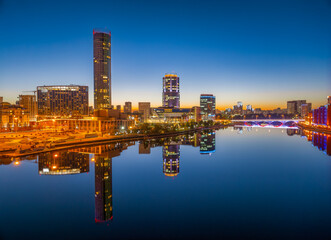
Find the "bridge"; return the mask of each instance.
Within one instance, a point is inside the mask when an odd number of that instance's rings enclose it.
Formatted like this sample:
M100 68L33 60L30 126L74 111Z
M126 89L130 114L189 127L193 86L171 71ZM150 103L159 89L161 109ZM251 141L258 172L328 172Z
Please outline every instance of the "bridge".
M297 127L297 123L302 121L306 121L303 119L255 119L257 120L251 119L241 119L239 120L232 120L233 123L238 123L238 125L250 127L264 127L283 128L292 128Z

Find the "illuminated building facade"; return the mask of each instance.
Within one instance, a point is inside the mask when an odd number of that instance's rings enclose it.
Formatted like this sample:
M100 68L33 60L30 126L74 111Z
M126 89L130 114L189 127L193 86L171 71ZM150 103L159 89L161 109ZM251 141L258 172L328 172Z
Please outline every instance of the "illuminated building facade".
M31 119L35 118L38 112L36 97L35 95L19 95L19 105L26 109L29 113L29 115L30 119Z
M163 101L163 107L172 108L180 108L180 100L179 81L179 77L175 74L166 74L163 78L163 95L162 93Z
M215 96L214 96L211 94L201 94L200 99L200 109L202 120L214 120L216 111L215 106L216 102L215 101Z
M179 172L180 149L180 145L178 144L170 144L168 145L164 145L163 148L163 172L165 175L166 176L171 176L169 177L177 176Z
M317 109L314 109L312 112L312 124L315 125L331 126L331 109L330 105L324 105L326 106L322 106Z
M37 89L38 111L38 115L47 116L87 116L89 108L88 105L88 86L68 85L59 85L57 86L38 86Z
M7 102L4 102L0 103L0 129L12 130L16 130L21 127L24 127L29 126L30 122L29 121L30 119L28 110L19 105L11 105L11 104Z
M76 152L63 151L65 152L50 152L39 154L38 161L38 170L40 175L61 175L76 174L89 172L89 156L90 155Z
M215 132L207 132L209 133L205 133L201 134L200 143L200 154L210 154L215 152L216 147Z
M93 43L94 49L93 47L94 60L93 58L94 64L94 109L97 110L102 109L111 108L111 32L95 31L94 29L93 34Z
M95 154L95 222L103 222L111 220L113 216L112 190L112 157L110 153L111 152L107 152L102 154Z
M167 108L161 107L159 108L153 108L152 111L152 116L151 121L154 122L171 122L173 123L178 122L182 122L188 120L191 113L191 109L189 108Z

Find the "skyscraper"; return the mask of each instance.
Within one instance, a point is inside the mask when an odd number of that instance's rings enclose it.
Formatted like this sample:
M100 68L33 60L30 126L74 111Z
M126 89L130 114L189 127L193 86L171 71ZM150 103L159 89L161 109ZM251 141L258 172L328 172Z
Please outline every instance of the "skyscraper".
M95 31L94 29L93 34L94 68L94 109L96 110L110 108L111 106L111 32Z
M179 77L175 74L166 74L163 78L163 107L176 108L180 108L180 100L179 81Z
M215 117L215 96L214 96L211 94L201 94L200 99L200 108L202 120L213 120Z

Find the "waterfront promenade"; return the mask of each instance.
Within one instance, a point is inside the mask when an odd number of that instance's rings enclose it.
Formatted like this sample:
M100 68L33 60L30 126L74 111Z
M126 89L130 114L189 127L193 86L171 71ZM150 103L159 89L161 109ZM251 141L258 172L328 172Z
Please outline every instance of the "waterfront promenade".
M208 127L199 127L194 129L171 132L160 134L136 134L114 135L110 135L96 136L92 138L85 138L85 133L71 133L73 134L63 133L57 133L57 140L51 142L51 139L56 139L54 135L53 136L51 132L45 133L36 132L42 141L42 146L37 145L37 148L32 144L27 143L25 144L20 141L12 142L5 144L1 144L2 146L0 149L0 157L9 157L13 158L17 157L21 157L59 150L63 150L75 147L83 147L102 144L115 142L126 141L133 141L157 138L162 138L169 137L191 133L196 132L215 129L223 128L226 126L218 125ZM27 136L22 133L16 135L21 136L21 139L25 139ZM59 138L60 135L63 134L64 138ZM30 132L31 136L36 136ZM15 134L11 134L11 136L15 137ZM2 136L1 140L3 141L4 137ZM48 139L48 141L44 140Z

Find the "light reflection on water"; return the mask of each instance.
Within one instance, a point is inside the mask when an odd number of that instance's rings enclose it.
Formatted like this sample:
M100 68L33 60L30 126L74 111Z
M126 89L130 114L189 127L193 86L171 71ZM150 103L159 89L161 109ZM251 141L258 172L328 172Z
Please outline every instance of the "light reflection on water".
M0 204L0 239L11 239L24 238L27 232L31 237L38 238L46 235L50 238L77 238L88 239L93 237L132 238L196 238L207 237L214 240L223 237L245 238L249 237L265 239L291 237L312 238L318 236L324 237L331 233L327 224L331 211L331 136L298 129L255 129L248 127L237 127L215 132L212 131L177 137L138 142L131 142L111 144L51 152L21 160L2 159L0 167L0 188L3 195ZM18 220L23 223L20 231L14 231ZM57 231L57 226L62 226L63 230ZM53 235L47 235L51 231Z

